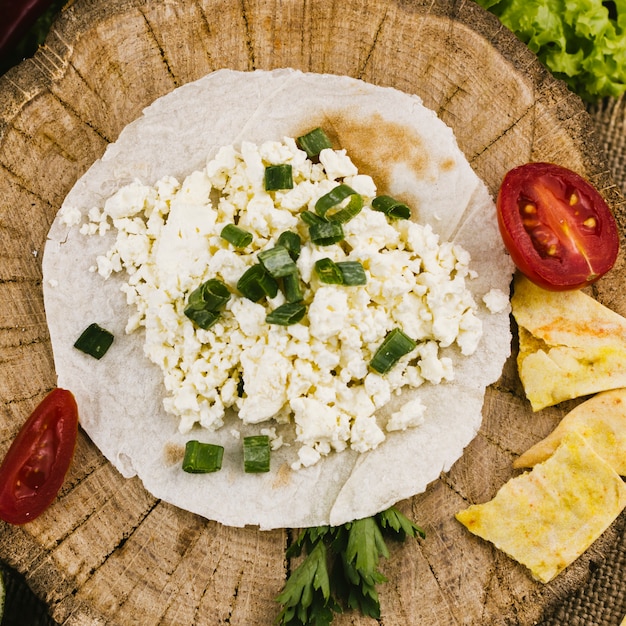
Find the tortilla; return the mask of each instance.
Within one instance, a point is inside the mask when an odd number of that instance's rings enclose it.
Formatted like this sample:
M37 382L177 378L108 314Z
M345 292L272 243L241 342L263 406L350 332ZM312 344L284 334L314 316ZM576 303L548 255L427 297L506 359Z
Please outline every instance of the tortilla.
M221 146L298 136L319 125L353 158L361 173L372 175L380 193L389 193L412 206L414 219L431 225L442 239L456 241L471 253L476 278L470 283L484 327L482 343L472 357L463 357L456 348L446 349L457 370L454 383L427 385L393 400L384 410L390 415L415 396L426 406L424 423L420 427L392 434L376 449L361 455L351 450L327 456L315 466L291 471L295 451L287 445L274 452L269 474L243 474L241 443L230 434L236 415L214 434L194 429L193 437L225 446L222 470L210 475L190 475L181 471L182 448L190 437L177 431L177 421L164 411L162 373L143 356L141 332L124 335L129 312L118 275L106 281L88 269L111 245L112 237L86 237L57 217L51 229L44 256L44 298L59 385L72 390L78 399L82 427L113 465L126 477L138 475L153 496L230 526L257 525L262 529L340 524L375 513L421 491L456 461L480 428L485 387L498 379L510 349L509 308L491 313L481 301L493 288L508 293L513 267L500 239L492 198L459 149L452 132L417 97L346 77L300 73L289 69L269 72L219 71L179 88L151 104L75 185L62 206L85 214L134 179L150 184L169 174L182 180L188 173L202 168ZM115 343L103 359L96 361L71 347L80 333L92 320L114 333Z
M621 476L626 476L626 389L622 388L599 393L576 407L566 415L551 433L517 458L514 463L515 468L531 467L543 461L553 454L564 437L573 430L583 436L589 445Z
M519 343L518 370L527 397L534 411L571 399L606 390L626 387L626 319L606 307L581 291L551 292L542 289L520 275L515 278L514 294L511 300L512 311L519 328Z
M585 441L579 433L573 432L567 435L549 459L535 466L533 470L509 480L490 502L471 506L456 515L457 519L473 533L488 541L517 561L529 568L534 578L546 584L576 559L604 532L626 505L626 486L617 474Z

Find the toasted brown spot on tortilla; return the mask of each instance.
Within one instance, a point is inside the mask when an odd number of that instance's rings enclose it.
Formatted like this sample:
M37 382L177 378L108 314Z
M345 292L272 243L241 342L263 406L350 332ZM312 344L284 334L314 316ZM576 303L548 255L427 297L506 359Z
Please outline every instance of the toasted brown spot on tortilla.
M340 140L341 147L347 149L359 171L371 173L379 188L379 193L388 192L391 187L394 166L405 164L415 175L418 179L426 178L432 175L431 162L427 153L424 149L422 138L418 133L399 124L387 121L378 114L364 121L351 116L344 111L331 120Z
M404 125L386 120L379 113L365 119L349 108L336 111L326 111L323 117L313 118L310 128L303 129L302 134L316 126L321 126L329 137L336 149L345 149L360 172L367 172L375 181L380 195L391 192L394 167L404 165L419 179L435 180L437 170L424 147L423 140L418 133ZM441 169L450 170L456 165L454 159L447 159L439 165ZM409 201L405 197L398 200Z
M279 468L272 486L275 488L280 488L288 485L291 481L292 473L291 469L287 463L283 463Z
M164 447L164 452L165 462L168 466L177 464L181 463L184 457L185 450L183 446L168 443Z
M456 161L454 159L450 158L445 160L440 163L440 169L443 171L449 171L453 169L456 165Z

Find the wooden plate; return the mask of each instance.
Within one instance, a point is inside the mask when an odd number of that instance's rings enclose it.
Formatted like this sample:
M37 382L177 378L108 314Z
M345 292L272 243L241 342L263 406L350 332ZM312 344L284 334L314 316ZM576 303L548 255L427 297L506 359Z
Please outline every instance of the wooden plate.
M608 199L624 230L624 202L611 179L582 104L543 69L527 49L473 2L418 0L247 0L240 2L225 0L78 0L63 12L43 50L0 80L0 401L0 451L4 453L23 420L56 382L41 293L41 254L49 225L69 189L129 121L158 96L220 67L244 70L286 67L348 75L420 95L455 131L460 145L478 173L495 193L506 169L528 160L550 160L567 166L590 178ZM53 618L64 624L271 624L279 609L274 600L291 568L284 555L292 532L226 528L157 501L135 480L124 480L81 433L74 462L58 501L42 517L23 527L0 526L0 556L25 574L33 588L50 605ZM465 531L452 516L467 503L488 500L511 475L511 460L550 430L569 405L532 414L520 388L513 361L509 361L500 381L486 393L484 426L461 460L423 494L398 505L427 531L427 540L394 547L383 568L390 581L381 588L381 625L530 624L582 582L624 525L623 515L584 556L548 586L534 582L525 569ZM622 257L616 268L594 291L598 299L625 315L626 303L619 290L624 270ZM354 613L336 618L335 624L372 624Z

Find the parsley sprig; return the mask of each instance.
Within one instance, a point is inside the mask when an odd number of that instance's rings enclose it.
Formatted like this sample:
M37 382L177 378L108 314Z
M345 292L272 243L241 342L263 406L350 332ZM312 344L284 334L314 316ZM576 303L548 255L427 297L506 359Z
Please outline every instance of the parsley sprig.
M378 569L381 556L387 558L389 553L385 540L386 536L403 542L407 536L425 538L425 532L394 507L373 516L346 523L340 526L321 526L304 529L287 551L287 557L300 556L304 550L307 554L287 580L284 588L276 599L283 607L275 623L281 626L328 626L333 620L335 613L341 613L344 609L358 609L363 615L375 618L380 618L380 607L377 585L388 580Z

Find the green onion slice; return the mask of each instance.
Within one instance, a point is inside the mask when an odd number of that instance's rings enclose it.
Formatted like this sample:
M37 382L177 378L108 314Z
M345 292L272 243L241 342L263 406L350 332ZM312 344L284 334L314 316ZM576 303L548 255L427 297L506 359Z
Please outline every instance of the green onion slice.
M270 249L259 252L258 257L260 262L271 276L275 278L280 278L292 273L297 272L297 267L286 248L280 245L278 245Z
M183 313L200 328L204 330L208 330L218 321L221 315L219 311L213 311L202 309L195 309L191 307L186 307Z
M306 306L299 302L288 302L279 306L268 314L266 317L266 323L286 326L298 323L303 318L306 311Z
M336 265L342 275L344 285L351 286L367 285L367 277L364 269L361 263L357 261L344 261L342 262L337 262Z
M315 261L315 271L321 282L328 284L344 284L343 275L336 263L329 258L323 258Z
M193 307L199 309L204 309L212 311L216 311L223 307L228 301L230 297L230 292L224 283L217 279L210 279L203 283L190 294L188 300L188 307Z
M344 239L344 233L340 222L327 222L321 221L321 222L309 225L309 233L312 243L321 246L328 246L339 242Z
M103 357L110 347L114 339L113 333L103 328L96 323L92 323L84 330L74 344L74 347L98 360Z
M234 224L228 224L221 230L220 236L236 248L244 248L252 242L253 238L252 234L240 228Z
M189 295L187 305L184 310L184 314L202 329L207 330L216 323L220 315L220 311L228 301L230 297L230 293L225 284L216 279L209 279L197 288Z
M302 243L298 234L291 231L285 231L277 238L277 244L285 248L293 260L296 261L299 257L301 250Z
M303 150L304 150L309 158L316 157L323 149L332 148L332 143L322 128L318 127L314 129L296 139L297 145Z
M380 374L384 374L390 371L400 358L416 348L417 343L403 332L400 328L393 328L387 335L377 350L370 362L370 367Z
M300 218L309 226L317 224L325 223L327 221L322 218L316 214L312 212L307 210L300 213Z
M265 435L244 436L243 443L244 472L248 473L261 473L270 471L270 457L271 453L269 436Z
M278 292L278 283L267 271L264 266L259 263L254 265L247 269L237 282L237 288L243 296L256 303L264 297L274 298Z
M372 199L372 209L385 213L388 217L398 219L406 219L410 218L411 214L410 208L405 204L389 196L382 195Z
M288 303L299 302L303 299L303 293L299 273L292 273L294 274L289 274L283 277L282 282L282 290Z
M278 164L265 167L265 191L271 191L287 189L292 189L294 185L293 181L292 166L291 164Z
M183 458L182 468L185 472L192 473L206 473L215 472L221 469L224 449L222 446L209 443L203 443L196 440L191 440L186 443L184 459Z
M340 184L329 192L318 199L315 205L315 211L321 217L329 221L344 223L356 216L361 210L363 206L363 197L346 184ZM343 204L348 197L349 199L348 204Z

